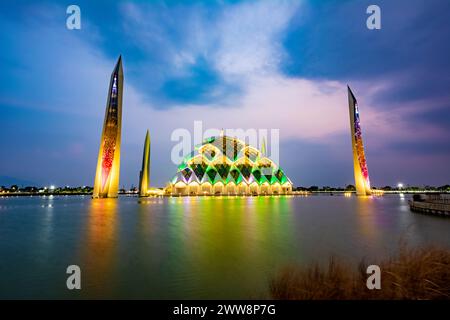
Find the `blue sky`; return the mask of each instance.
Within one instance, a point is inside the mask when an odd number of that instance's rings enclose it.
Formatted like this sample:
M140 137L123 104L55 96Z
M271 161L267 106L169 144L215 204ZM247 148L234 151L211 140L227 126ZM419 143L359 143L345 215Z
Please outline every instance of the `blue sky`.
M0 175L18 178L44 185L92 185L104 112L109 77L119 53L123 55L125 79L122 140L121 185L129 186L137 183L145 130L149 127L152 138L152 183L162 187L176 171L176 165L171 162L170 155L174 142L169 138L174 129L185 128L192 131L194 120L202 120L204 128L280 129L280 163L295 185L345 185L352 182L352 168L346 92L347 83L352 87L359 101L370 176L373 185L378 186L395 183L440 185L449 183L450 139L450 47L449 0L419 1L304 1L147 1L75 1L81 9L82 30L67 30L66 25L66 9L69 4L61 1L13 1L0 3L0 64L0 127L2 131L0 142ZM366 9L372 3L381 7L382 30L366 29Z

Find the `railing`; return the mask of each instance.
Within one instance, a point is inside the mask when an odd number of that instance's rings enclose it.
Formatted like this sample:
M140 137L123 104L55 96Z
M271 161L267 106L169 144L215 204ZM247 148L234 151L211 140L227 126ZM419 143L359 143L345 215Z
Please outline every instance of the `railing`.
M434 212L432 211L445 213L450 215L450 204L437 203L431 202L426 202L410 201L410 206L411 210L427 211Z

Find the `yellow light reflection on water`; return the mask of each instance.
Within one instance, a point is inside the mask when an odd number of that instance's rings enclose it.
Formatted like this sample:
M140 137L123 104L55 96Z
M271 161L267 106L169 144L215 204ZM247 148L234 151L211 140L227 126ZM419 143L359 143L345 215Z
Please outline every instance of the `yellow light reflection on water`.
M360 226L359 230L360 230L363 236L369 239L372 244L378 241L378 234L377 230L380 226L377 225L377 218L375 202L377 197L371 196L358 196L354 198L356 202L357 211L356 209L357 214L358 222Z
M100 297L113 286L111 279L114 279L113 268L116 263L115 259L118 239L116 230L117 224L117 199L95 199L90 201L86 230L87 234L85 238L86 241L81 249L83 278L83 283L89 286L89 294L94 297Z
M276 253L291 247L295 232L293 228L291 203L292 197L193 197L171 198L166 200L170 202L167 229L170 251L165 253L178 259L172 271L177 282L181 282L188 288L197 292L210 291L219 292L217 296L232 296L231 291L233 287L246 286L250 296L254 292L261 292L265 290L265 282L258 280L253 276L255 272L263 276L266 270L271 270L276 264L281 263ZM247 273L246 279L255 279L254 284L248 280L243 282L237 277L238 273L241 277ZM202 270L202 277L191 278L198 270ZM211 288L212 284L219 288Z

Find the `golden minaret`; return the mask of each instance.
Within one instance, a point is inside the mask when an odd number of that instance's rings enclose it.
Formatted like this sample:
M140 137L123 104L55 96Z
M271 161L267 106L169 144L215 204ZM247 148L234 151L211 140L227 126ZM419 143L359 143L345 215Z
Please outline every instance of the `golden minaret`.
M351 90L349 86L347 86L348 90L349 113L350 117L350 124L352 144L353 155L354 173L356 192L357 195L371 195L371 190L368 169L365 155L361 128L360 123L360 119L357 101Z
M118 192L120 168L121 125L122 119L123 76L122 60L120 55L111 76L105 115L100 144L95 179L94 183L93 198L113 198L118 196Z
M142 164L142 168L140 172L139 187L139 195L140 197L144 197L148 195L148 190L150 183L150 139L149 130L147 130L144 144L143 157Z

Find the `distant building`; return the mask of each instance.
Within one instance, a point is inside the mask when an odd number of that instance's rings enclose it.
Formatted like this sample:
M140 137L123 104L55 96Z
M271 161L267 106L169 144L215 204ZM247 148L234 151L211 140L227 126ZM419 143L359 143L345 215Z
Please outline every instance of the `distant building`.
M236 138L221 135L216 137L212 137L195 147L194 151L181 163L176 174L165 190L166 194L179 195L257 195L288 194L292 193L292 183L280 167L258 150L248 145Z
M150 183L150 137L148 129L145 138L143 154L142 167L139 177L139 196L142 197L147 196Z
M95 179L94 183L93 198L106 198L117 197L118 193L120 166L121 127L122 117L123 72L121 55L114 69L111 76L107 102L104 121L99 150Z
M356 192L357 195L370 195L371 191L368 168L365 155L361 128L360 123L360 119L357 101L349 86L348 88L348 98L349 106L350 124L352 145L353 155L354 173Z

